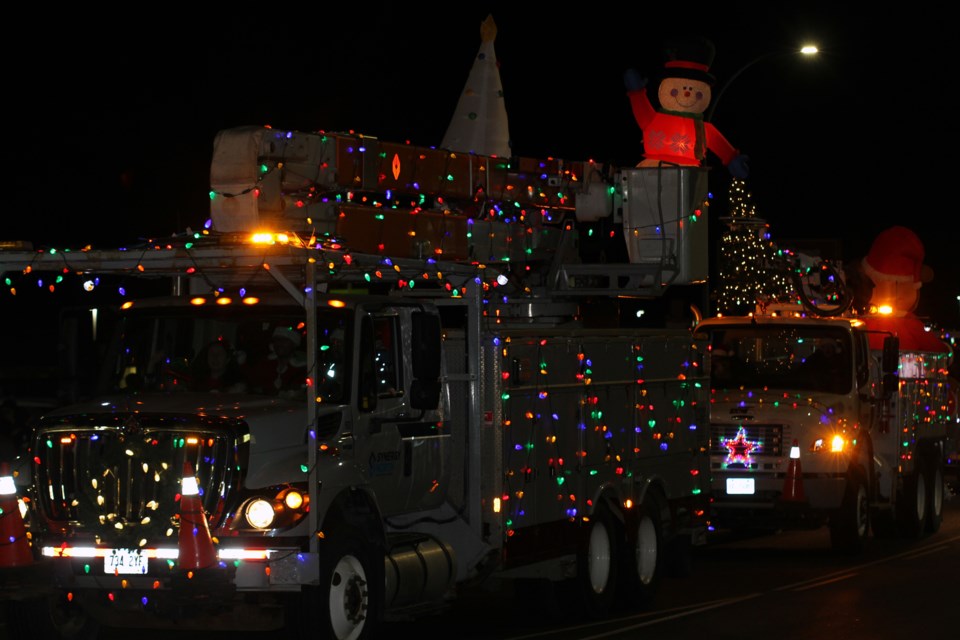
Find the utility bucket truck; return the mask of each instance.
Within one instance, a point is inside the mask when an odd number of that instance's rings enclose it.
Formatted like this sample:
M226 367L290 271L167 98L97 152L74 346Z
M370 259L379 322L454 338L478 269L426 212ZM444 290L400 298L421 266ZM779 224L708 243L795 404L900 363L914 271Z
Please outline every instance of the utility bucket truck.
M760 308L750 316L713 317L700 322L695 333L710 342L711 397L710 406L710 523L717 528L747 530L829 527L831 545L840 552L859 552L869 534L917 537L937 531L941 524L950 414L948 369L952 355L948 347L929 340L917 345L905 340L882 316L832 312L818 315L816 307L789 306Z
M72 388L72 402L47 413L35 426L20 478L30 506L26 519L37 563L52 572L51 596L7 608L8 627L26 637L94 637L100 625L180 629L284 629L293 637L366 638L382 621L426 614L447 606L462 589L518 579L557 583L576 611L591 617L650 601L667 566L706 540L708 415L705 339L694 339L691 320L667 312L685 297L701 299L706 275L706 206L701 169L654 170L674 185L674 208L649 207L639 169L618 170L585 162L488 157L392 143L357 135L241 127L220 132L213 150L211 229L117 250L0 252L0 270L19 282L54 270L78 286L112 279L163 284L165 291L71 315L61 338L74 360L98 365ZM625 231L614 239L630 261L598 263L582 258L581 228L598 221ZM234 377L216 374L210 351L226 352Z

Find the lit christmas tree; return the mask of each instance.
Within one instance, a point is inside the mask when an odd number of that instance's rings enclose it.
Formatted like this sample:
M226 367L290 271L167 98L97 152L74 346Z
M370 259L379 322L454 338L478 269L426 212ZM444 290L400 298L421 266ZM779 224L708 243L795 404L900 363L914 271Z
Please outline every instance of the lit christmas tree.
M734 178L729 189L730 199L730 215L722 219L728 228L721 237L719 269L720 285L717 294L717 311L726 314L743 314L753 312L758 304L762 305L792 299L792 289L788 275L783 268L779 250L772 241L769 226L765 220L756 216L751 194L747 191L743 180Z

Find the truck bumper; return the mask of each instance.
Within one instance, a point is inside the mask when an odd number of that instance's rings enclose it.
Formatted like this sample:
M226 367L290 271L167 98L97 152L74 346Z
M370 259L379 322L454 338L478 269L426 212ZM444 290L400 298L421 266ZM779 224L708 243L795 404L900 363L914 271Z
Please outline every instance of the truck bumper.
M711 484L711 524L716 528L795 528L816 527L822 525L831 512L841 506L846 488L845 474L803 474L789 492L785 492L786 474L757 475L728 473L721 475L715 475Z
M319 564L317 554L303 552L298 548L278 548L268 550L268 558L261 560L226 560L222 558L210 568L197 570L195 574L238 590L283 590L298 589L301 585L318 584ZM189 583L178 579L187 573L174 565L150 559L147 572L142 574L115 574L102 571L103 561L92 561L75 558L52 558L44 560L51 565L58 582L63 586L79 588L125 588L144 586L154 591L177 587L189 588Z
M140 575L109 574L104 572L102 564L74 558L52 558L45 560L50 570L50 592L71 593L88 613L105 624L150 628L275 630L283 621L283 603L300 593L303 586L318 583L318 559L316 555L302 552L297 548L272 549L268 560L222 560L208 568L191 571L181 570L172 565L151 560L148 573Z

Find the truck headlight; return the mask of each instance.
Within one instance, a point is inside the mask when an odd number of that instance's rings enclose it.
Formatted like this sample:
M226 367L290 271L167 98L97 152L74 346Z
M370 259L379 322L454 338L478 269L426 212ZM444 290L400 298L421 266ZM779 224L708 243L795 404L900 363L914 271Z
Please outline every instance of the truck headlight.
M265 529L270 527L274 520L274 510L271 502L261 498L257 498L248 503L244 512L245 517L250 526L257 529Z
M302 508L305 502L304 496L299 491L291 490L284 494L283 499L284 504L288 509L298 510Z
M846 450L848 443L847 439L843 435L838 433L826 438L816 438L811 444L809 450L812 452L819 452L842 453Z
M831 440L830 447L830 451L834 453L840 453L844 451L846 447L846 439L842 436L836 433Z
M298 487L287 486L277 489L277 493L269 497L261 494L250 497L243 505L241 511L244 522L240 527L246 526L252 529L260 530L289 528L297 524L309 511L309 497Z

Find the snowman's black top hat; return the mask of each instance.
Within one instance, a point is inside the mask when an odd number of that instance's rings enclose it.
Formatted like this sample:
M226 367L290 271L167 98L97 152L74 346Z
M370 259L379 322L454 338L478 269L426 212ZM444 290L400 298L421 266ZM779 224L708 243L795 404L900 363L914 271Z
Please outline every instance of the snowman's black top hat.
M716 78L708 72L715 55L715 48L712 42L705 38L693 37L671 40L665 47L666 61L664 66L663 77L687 78L704 82L710 85L715 85Z

